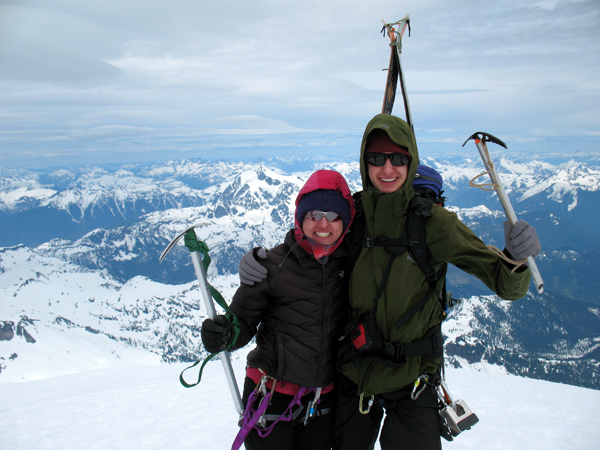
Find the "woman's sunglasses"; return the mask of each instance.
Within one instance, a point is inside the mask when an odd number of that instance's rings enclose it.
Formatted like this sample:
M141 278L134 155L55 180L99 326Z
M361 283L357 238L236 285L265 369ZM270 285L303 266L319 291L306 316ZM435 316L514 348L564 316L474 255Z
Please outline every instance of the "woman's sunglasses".
M408 155L401 153L392 153L388 154L382 153L368 153L366 156L366 162L370 165L379 167L385 165L387 160L389 159L392 165L398 167L408 165L410 162L410 158Z
M332 211L325 212L323 211L314 210L308 212L305 217L309 218L317 223L325 217L328 222L334 222L338 221L342 219L342 217L336 213Z

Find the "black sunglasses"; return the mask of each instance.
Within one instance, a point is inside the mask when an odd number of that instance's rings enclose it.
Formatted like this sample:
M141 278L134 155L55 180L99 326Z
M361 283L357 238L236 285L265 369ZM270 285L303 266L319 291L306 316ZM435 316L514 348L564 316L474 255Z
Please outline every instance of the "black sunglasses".
M387 160L389 159L392 165L397 167L404 166L409 164L411 159L408 155L401 153L392 153L388 154L384 153L367 153L366 157L366 161L369 165L376 166L380 167L385 165Z
M306 217L314 221L318 222L325 217L328 222L334 222L338 221L342 219L342 217L336 213L332 211L325 212L316 210L313 210L306 213Z

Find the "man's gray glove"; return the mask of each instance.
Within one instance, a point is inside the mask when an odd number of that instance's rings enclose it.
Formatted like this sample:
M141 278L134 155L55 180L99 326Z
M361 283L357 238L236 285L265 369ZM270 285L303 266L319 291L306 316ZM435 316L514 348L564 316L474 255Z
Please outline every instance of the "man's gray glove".
M541 244L538 238L535 228L531 226L525 221L519 220L512 226L509 221L504 221L504 229L506 248L514 260L520 261L530 256L535 257L541 252Z
M258 258L263 259L267 259L266 250L263 246L252 250L244 255L239 264L239 276L241 283L251 286L262 281L267 278L268 271L258 260Z

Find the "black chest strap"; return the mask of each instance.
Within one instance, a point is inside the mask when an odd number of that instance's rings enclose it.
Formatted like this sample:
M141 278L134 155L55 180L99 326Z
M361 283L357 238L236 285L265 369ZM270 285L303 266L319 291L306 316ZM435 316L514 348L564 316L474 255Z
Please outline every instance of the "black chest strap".
M419 267L425 276L430 286L434 289L436 289L437 277L431 263L431 255L426 242L426 221L431 215L432 200L422 197L414 197L409 204L409 210L405 227L404 226L398 239L390 238L383 236L379 236L375 238L367 237L361 242L362 247L370 248L378 246L384 247L387 252L394 256L410 251L412 257Z

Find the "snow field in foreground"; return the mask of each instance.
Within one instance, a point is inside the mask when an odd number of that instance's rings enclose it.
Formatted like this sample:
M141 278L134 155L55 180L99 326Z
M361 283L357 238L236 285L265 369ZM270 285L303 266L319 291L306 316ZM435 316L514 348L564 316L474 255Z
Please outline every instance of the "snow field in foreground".
M135 449L191 449L214 450L229 449L237 432L237 417L219 360L207 364L200 386L188 389L181 387L178 377L187 364L120 367L91 371L28 382L0 384L0 432L2 450ZM600 391L522 378L496 373L487 373L449 369L447 373L447 382L455 399L463 399L481 421L451 442L442 441L444 449L556 449L595 448L600 440ZM239 359L232 361L241 387L244 369L244 361ZM192 369L185 374L187 382L195 381L196 371Z

